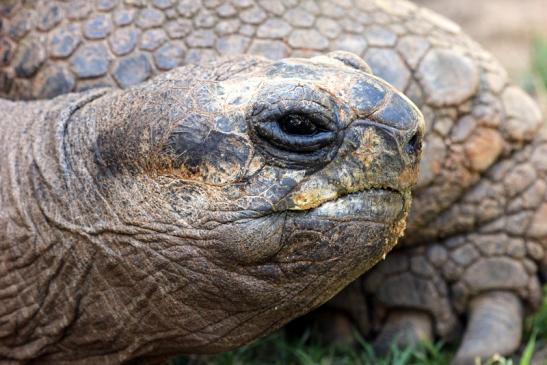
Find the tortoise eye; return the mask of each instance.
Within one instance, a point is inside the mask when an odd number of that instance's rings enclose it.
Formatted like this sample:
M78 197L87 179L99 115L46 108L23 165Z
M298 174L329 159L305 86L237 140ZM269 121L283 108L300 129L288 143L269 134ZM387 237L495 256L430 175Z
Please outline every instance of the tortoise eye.
M328 127L321 125L321 121L314 120L312 116L308 116L301 114L290 114L269 118L255 125L255 129L258 135L264 140L276 147L283 150L301 153L309 153L320 149L328 145L336 139L337 131L328 129Z
M314 135L320 133L321 129L308 119L303 116L299 115L291 115L281 118L278 122L279 126L284 133L291 135L298 135L302 136L307 135ZM322 130L323 132L326 130Z
M249 114L248 119L251 129L251 135L255 144L266 156L271 157L270 161L276 164L298 168L306 168L316 165L326 163L334 156L343 138L344 132L340 125L337 104L331 97L301 86L289 85L287 93L292 99L284 95L277 95L283 91L283 87L268 91L259 102L255 102Z

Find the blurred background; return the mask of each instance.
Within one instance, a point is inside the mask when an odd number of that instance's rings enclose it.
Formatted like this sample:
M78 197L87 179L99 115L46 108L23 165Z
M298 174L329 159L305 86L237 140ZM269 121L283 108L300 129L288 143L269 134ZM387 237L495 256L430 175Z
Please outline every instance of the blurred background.
M547 37L547 0L415 0L414 2L429 8L455 21L473 38L482 44L500 60L512 75L519 77L526 72L531 62L532 46L535 37Z

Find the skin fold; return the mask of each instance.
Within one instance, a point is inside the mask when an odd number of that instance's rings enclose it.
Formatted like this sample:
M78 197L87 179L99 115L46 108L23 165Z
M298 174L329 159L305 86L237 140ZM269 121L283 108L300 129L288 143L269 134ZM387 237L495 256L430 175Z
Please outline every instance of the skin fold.
M0 220L0 289L0 359L4 363L119 363L130 360L147 362L179 353L205 353L229 350L273 330L322 303L379 261L394 245L403 232L410 203L410 188L415 184L424 126L421 114L411 102L385 82L371 75L362 60L351 54L337 53L308 60L290 59L276 62L257 57L236 57L198 66L181 67L128 90L100 89L61 96L52 100L28 102L1 101Z
M501 65L449 20L404 0L285 0L281 1L227 0L86 1L25 3L13 0L3 3L0 63L0 90L6 98L35 99L106 85L125 88L179 65L201 62L227 54L258 54L274 60L290 56L316 56L335 50L350 51L364 58L374 73L406 94L423 112L426 124L425 148L406 232L395 252L329 304L336 310L336 318L321 317L327 330L334 323L357 324L361 331L375 339L379 350L401 334L407 339L439 337L447 341L469 338L481 346L463 344L455 362L474 364L474 358L514 352L520 343L523 315L538 305L547 267L547 186L547 145L542 117L536 104L520 89L512 85Z

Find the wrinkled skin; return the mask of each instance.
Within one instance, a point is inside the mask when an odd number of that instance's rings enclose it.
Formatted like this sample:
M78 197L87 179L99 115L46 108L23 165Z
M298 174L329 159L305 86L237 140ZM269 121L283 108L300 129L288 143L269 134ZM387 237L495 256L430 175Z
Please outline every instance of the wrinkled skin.
M51 101L21 102L1 101L0 174L0 287L2 291L0 310L0 360L5 363L31 360L43 363L111 363L184 353L216 352L231 349L272 330L324 302L382 258L402 234L410 202L410 188L415 184L424 120L415 106L388 84L361 70L368 70L362 60L350 54L339 53L310 60L288 59L277 63L260 58L233 58L202 66L189 66L171 71L137 87L123 91L100 89L56 98Z
M446 340L457 338L464 329L466 339L456 361L473 364L473 357L512 353L519 346L523 314L536 306L541 296L540 278L547 270L547 186L547 149L539 109L526 94L510 83L505 72L492 57L461 32L458 26L440 16L402 0L292 0L280 1L244 0L161 1L119 3L114 1L74 2L69 5L54 1L42 6L5 6L3 18L5 32L0 83L7 97L38 98L104 84L125 87L178 64L191 63L229 53L261 54L273 59L289 56L310 56L340 49L351 51L363 57L375 73L400 89L421 108L424 114L427 128L424 158L405 237L399 248L371 273L348 288L330 305L343 310L334 323L353 322L364 332L378 337L379 348L408 328L426 338L438 336ZM98 61L86 64L86 58ZM38 14L34 8L45 9Z

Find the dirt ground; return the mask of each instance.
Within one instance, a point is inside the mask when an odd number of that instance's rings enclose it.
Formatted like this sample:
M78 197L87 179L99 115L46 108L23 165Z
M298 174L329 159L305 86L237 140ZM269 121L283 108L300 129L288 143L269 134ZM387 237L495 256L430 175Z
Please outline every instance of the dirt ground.
M414 2L434 10L446 16L462 26L464 30L496 56L507 69L515 82L519 82L530 69L530 62L531 46L534 36L541 36L547 39L547 0L414 0Z

